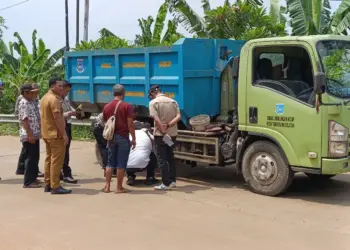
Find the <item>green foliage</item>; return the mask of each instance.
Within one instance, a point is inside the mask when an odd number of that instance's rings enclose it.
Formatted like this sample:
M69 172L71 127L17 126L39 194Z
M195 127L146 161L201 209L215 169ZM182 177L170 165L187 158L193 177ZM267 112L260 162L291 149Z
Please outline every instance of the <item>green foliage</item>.
M348 56L350 59L350 55L346 56L346 50L344 49L338 49L333 51L328 55L322 59L325 70L325 73L327 77L338 81L343 82L345 74L350 74L350 66Z
M1 39L3 34L3 30L7 28L5 25L5 19L4 18L0 16L0 39Z
M348 31L350 27L350 0L343 0L337 10L331 15L331 8L329 0L286 0L289 15L291 19L292 35L306 35L329 34L338 34L347 35Z
M167 25L167 29L164 34L163 39L161 36L164 30L165 22L166 17L168 12L168 3L166 2L160 6L155 22L154 23L154 19L151 15L146 19L142 18L137 20L141 29L141 34L137 35L134 42L136 46L143 47L152 46L167 45L165 46L171 45L183 36L177 32L177 22L174 20L169 20ZM153 31L151 30L153 26Z
M90 129L90 126L77 126L73 125L72 128L72 136L73 140L84 141L93 141L94 139ZM4 136L8 135L13 136L19 136L19 127L18 123L0 123L0 136Z
M91 40L87 42L83 41L74 48L71 50L76 51L95 50L110 49L114 49L121 48L130 47L130 45L127 40L121 38L117 36L107 29L103 28L105 29L100 30L100 38L95 41Z
M203 10L205 14L204 18L198 16L185 0L177 0L179 1L169 3L171 14L183 25L186 30L195 35L195 37L233 39L242 39L247 40L272 36L276 36L285 35L285 20L282 16L278 15L278 19L284 19L280 22L276 23L272 16L267 15L266 10L261 5L261 1L238 0L233 5L229 1L225 1L224 5L214 9L210 9L209 1L202 1Z
M40 87L40 95L46 93L48 86L48 80L53 75L63 77L64 71L62 64L59 63L64 54L64 48L61 49L52 54L50 49L47 49L45 44L42 39L37 40L37 32L35 29L32 34L32 52L30 53L20 35L16 32L14 35L18 41L6 45L3 41L0 41L0 78L4 83L4 88L3 97L1 101L1 111L7 113L12 111L16 99L20 92L20 86L27 82L36 82Z

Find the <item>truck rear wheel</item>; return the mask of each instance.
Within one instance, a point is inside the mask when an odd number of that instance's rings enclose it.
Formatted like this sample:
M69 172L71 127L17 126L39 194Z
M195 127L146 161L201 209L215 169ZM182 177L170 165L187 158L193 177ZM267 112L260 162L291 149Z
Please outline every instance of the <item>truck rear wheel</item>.
M288 165L285 159L276 145L267 141L258 141L249 146L245 152L243 158L242 167L242 171L245 181L253 192L269 196L275 196L280 194L286 190L291 184L293 180L294 174Z

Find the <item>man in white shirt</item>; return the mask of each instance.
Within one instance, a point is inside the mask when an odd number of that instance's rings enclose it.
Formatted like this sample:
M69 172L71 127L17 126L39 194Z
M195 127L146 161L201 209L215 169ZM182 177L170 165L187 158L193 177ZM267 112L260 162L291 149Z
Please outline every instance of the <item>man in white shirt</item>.
M157 160L154 154L154 149L153 142L154 138L145 124L135 121L136 147L130 151L126 172L128 177L127 184L131 186L135 184L136 174L134 173L141 172L147 169L147 173L145 183L147 185L153 185L159 182L155 179L154 172L157 165Z

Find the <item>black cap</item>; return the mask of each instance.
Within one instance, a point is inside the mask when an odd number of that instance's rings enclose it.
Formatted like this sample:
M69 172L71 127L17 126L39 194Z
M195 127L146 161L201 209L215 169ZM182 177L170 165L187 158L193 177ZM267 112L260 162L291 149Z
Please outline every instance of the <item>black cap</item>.
M72 87L72 84L70 83L66 80L64 82L64 86L66 86L70 88Z
M38 90L38 85L34 83L25 83L27 84L23 84L21 87L21 92L34 91L38 91L39 89Z
M150 95L151 94L157 91L160 91L160 89L159 85L153 85L149 90L148 94Z

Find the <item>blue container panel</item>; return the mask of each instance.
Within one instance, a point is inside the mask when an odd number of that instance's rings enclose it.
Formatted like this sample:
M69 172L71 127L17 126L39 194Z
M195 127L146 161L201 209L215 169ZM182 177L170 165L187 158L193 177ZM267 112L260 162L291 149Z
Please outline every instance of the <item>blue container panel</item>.
M116 74L117 70L115 60L115 56L113 55L104 55L106 56L92 57L93 63L93 71L94 83L116 83Z
M184 115L188 118L201 114L207 114L213 116L219 114L220 110L220 87L217 86L219 82L213 82L213 77L205 77L201 78L197 78L187 79L184 82L184 101L183 106L185 107L184 111Z
M90 79L90 72L89 68L90 64L89 57L87 56L83 56L81 57L69 57L68 60L68 75L70 76L70 80L71 80L77 83L89 83Z
M74 83L76 84L72 84L72 88L70 94L70 99L75 101L76 102L89 102L90 100L90 85L88 84L82 84Z

